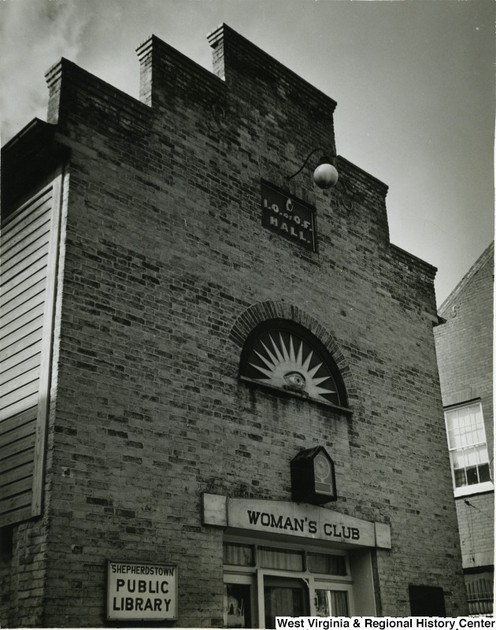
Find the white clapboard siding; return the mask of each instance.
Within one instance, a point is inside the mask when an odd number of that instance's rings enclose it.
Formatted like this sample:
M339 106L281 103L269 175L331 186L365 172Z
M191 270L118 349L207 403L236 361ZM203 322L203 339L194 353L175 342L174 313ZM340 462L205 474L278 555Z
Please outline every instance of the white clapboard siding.
M39 318L44 313L44 305L42 301L41 303L36 304L31 308L24 308L24 312L22 316L6 318L0 317L0 339L2 339L5 346L9 345L9 337L15 333L20 328Z
M0 518L3 525L10 524L19 520L24 520L32 516L32 508L31 510L33 479L35 432L36 428L37 406L0 423L0 498Z
M49 387L55 288L59 226L61 186L61 174L12 214L10 220L2 227L1 242L0 327L0 527L36 516L41 513L41 497Z
M12 357L29 344L36 343L38 336L41 340L42 320L40 325L39 317L26 323L21 327L17 329L11 334L6 336L2 339L2 343L5 347L0 353L0 362Z
M26 348L26 349L13 356L8 360L1 362L2 371L0 375L0 383L2 383L2 393L4 390L4 384L6 385L11 379L15 378L22 373L33 367L33 360L37 358L37 365L41 366L41 350L38 343L34 345Z
M49 240L50 224L46 222L40 225L36 224L34 229L22 239L16 238L10 239L10 243L6 241L4 245L6 250L3 256L4 261L1 266L5 265L7 271L17 264L16 258L23 259L33 253L37 247L41 246ZM30 229L31 225L27 227Z
M44 257L48 252L49 243L48 242L40 243L40 248L29 253L25 252L27 255L20 260L18 259L16 264L13 264L15 260L11 260L11 266L2 265L2 276L6 283L19 273L21 273L32 264L32 262Z
M3 387L7 385L11 381L18 378L24 374L36 368L40 369L40 353L32 355L22 362L22 367L20 370L17 365L11 368L12 369L7 369L0 374L0 387L3 392ZM13 386L12 389L16 389Z

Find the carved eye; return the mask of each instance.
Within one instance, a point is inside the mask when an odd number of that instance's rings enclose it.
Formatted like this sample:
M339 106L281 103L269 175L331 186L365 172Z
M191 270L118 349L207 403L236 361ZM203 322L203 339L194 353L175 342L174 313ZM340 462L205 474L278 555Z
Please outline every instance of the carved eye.
M240 374L258 382L322 402L334 404L339 404L339 398L336 385L330 367L322 358L327 356L324 348L321 356L313 346L297 335L285 330L271 329L261 334L251 345L244 350L246 361L241 368Z
M306 383L305 378L301 373L295 371L289 372L284 375L284 379L288 385L296 389L303 389Z

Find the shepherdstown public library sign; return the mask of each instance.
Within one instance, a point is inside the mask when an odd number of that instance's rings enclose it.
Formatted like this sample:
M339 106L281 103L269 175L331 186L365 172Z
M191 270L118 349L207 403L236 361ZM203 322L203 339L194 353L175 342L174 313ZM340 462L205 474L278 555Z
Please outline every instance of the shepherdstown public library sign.
M107 571L107 619L112 620L145 620L161 621L177 619L177 569L176 565L129 563L122 563L109 561Z

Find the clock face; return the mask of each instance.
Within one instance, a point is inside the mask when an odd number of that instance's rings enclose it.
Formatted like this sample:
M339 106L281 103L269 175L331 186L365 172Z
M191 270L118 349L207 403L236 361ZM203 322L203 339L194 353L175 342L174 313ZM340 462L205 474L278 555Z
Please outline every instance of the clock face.
M322 482L326 481L328 477L331 470L330 465L327 459L323 454L319 454L315 459L314 463L314 467L316 478L317 476L318 481Z

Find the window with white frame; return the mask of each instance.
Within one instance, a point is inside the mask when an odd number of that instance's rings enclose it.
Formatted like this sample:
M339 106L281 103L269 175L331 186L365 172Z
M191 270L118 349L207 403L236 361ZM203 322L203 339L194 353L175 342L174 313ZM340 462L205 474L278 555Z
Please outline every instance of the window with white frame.
M490 473L489 458L482 409L480 402L473 402L445 410L445 415L448 445L450 456L455 495L461 495L493 489Z

